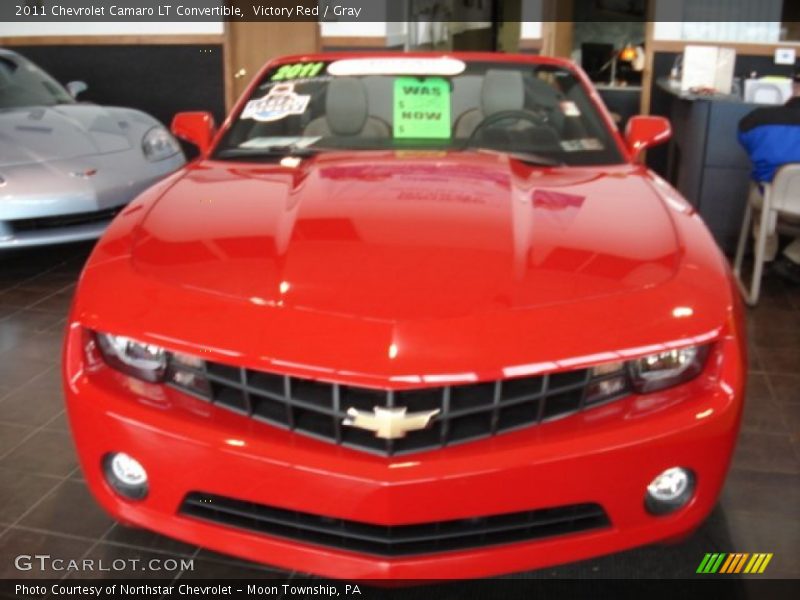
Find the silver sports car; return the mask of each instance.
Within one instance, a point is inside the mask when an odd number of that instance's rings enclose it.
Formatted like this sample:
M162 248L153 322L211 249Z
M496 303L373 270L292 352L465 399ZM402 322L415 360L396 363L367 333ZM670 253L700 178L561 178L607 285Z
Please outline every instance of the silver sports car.
M130 108L108 107L76 102L75 96L87 86L80 82L69 83L66 89L33 63L16 53L0 48L0 249L75 241L97 238L118 211L144 189L184 165L185 159L178 143L157 120L145 113Z

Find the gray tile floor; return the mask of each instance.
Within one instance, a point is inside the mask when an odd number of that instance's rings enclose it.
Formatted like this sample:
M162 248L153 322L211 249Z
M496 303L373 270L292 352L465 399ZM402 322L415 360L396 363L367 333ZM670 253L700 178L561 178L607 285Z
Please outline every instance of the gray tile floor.
M58 366L65 318L78 274L92 245L81 244L0 254L0 578L38 576L42 573L15 571L12 560L18 553L44 553L72 558L104 558L107 564L115 558L194 558L195 571L177 571L175 578L300 577L302 573L286 573L197 548L144 531L118 526L96 506L85 487L75 457L63 408ZM677 545L648 547L588 561L517 575L530 578L574 577L642 578L691 576L705 552L724 551L773 552L775 556L766 573L773 577L800 578L800 341L800 288L791 288L768 276L759 308L748 311L751 357L751 369L744 425L732 469L718 507L704 525L689 539ZM104 576L142 577L141 571L100 573Z

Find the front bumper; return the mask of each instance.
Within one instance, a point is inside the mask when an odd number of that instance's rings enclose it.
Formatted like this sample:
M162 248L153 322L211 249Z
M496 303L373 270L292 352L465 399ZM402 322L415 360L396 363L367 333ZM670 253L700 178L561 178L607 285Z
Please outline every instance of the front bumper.
M0 250L5 249L24 248L37 246L75 242L98 239L103 233L111 222L111 218L83 224L61 227L50 227L33 231L15 232L12 228L10 223L0 221Z
M741 417L744 376L740 346L732 339L720 340L704 374L692 382L660 393L626 398L562 420L442 450L397 457L379 457L295 435L216 408L174 390L133 380L104 366L87 367L83 353L82 330L75 324L68 333L64 369L69 417L88 486L104 508L119 520L217 551L286 568L346 579L397 578L425 579L475 577L526 570L577 560L681 536L696 528L714 507L728 467ZM319 546L212 524L177 514L183 499L193 490L281 508L377 525L407 525L586 503L599 503L611 520L610 528L509 544L391 558ZM687 506L670 516L653 517L644 510L645 486L663 469L677 465L689 467L697 474L697 494ZM149 496L139 503L116 496L102 477L101 460L110 451L124 451L139 460L149 473Z
M143 168L133 159L128 165L122 155L110 154L93 157L92 162L100 167L97 174L88 178L77 178L67 175L72 163L67 161L19 166L13 173L12 183L4 187L0 203L0 250L66 243L98 239L110 224L112 218L99 218L116 209L121 209L146 189L183 166L185 159L181 153L162 161L148 164ZM21 227L20 224L27 221L38 221L37 225Z

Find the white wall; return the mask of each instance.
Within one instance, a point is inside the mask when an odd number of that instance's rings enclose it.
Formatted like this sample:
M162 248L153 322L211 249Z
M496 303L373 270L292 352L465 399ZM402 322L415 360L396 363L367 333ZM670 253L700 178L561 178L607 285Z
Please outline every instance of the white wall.
M394 46L401 45L405 42L408 31L408 22L364 22L360 23L348 22L320 22L321 36L325 38L334 37L386 37L387 46ZM542 22L528 22L521 23L521 39L540 39L542 34ZM453 24L460 30L475 28L480 29L491 25L485 22L476 22L474 23L461 23ZM424 27L430 27L430 24L424 24Z
M224 33L224 24L220 22L57 22L36 22L14 23L0 22L0 37L44 36L131 35L165 35L220 34ZM386 37L390 45L403 44L408 28L406 22L324 22L320 24L322 37Z
M43 36L83 36L100 35L104 36L125 35L182 35L203 34L220 35L224 33L223 21L217 22L32 22L16 23L0 22L0 37ZM386 37L387 46L403 45L408 33L408 23L401 22L321 22L320 27L322 37ZM542 34L542 23L529 21L521 23L521 39L540 39ZM463 29L487 27L485 22L457 24Z
M321 37L383 37L388 35L388 26L395 26L399 23L375 22L339 22L327 21L320 23L321 33ZM392 33L396 33L393 28Z
M105 36L124 35L164 35L223 34L223 21L214 22L22 22L16 23L0 22L0 37L41 36L82 36L101 35Z
M542 22L533 22L529 21L521 23L521 30L520 35L521 39L540 39L542 36Z

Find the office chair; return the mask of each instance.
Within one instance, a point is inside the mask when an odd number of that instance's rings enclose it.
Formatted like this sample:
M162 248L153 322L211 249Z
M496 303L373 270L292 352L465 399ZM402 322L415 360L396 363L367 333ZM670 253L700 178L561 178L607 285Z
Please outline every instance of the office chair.
M738 242L734 264L734 273L746 302L749 306L754 306L758 303L766 249L767 238L776 232L800 236L800 163L791 163L781 167L776 173L772 182L763 184L752 183ZM755 237L754 261L752 277L748 288L742 279L741 270L742 263L751 227L753 210L760 210L760 219ZM763 187L763 193L758 187Z
M773 84L765 82L758 82L746 86L745 91L745 101L748 102L764 104L781 104L784 102L783 93L779 87Z

